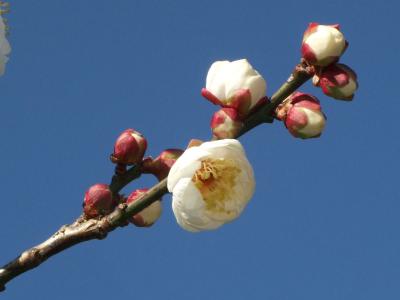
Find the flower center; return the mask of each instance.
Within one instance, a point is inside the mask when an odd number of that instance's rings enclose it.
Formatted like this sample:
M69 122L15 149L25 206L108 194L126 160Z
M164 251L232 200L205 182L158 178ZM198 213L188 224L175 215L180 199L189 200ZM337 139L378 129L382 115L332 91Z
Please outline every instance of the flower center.
M202 195L206 205L206 209L211 211L229 213L226 207L226 201L232 198L233 190L237 177L241 171L233 159L223 159L225 158L213 159L209 158L201 161L201 167L197 170L192 178L192 180Z

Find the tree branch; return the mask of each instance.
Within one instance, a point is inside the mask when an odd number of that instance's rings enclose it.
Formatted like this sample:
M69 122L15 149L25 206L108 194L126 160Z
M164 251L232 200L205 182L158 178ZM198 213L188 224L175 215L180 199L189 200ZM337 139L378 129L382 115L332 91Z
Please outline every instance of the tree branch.
M167 187L167 180L164 179L150 189L137 200L128 205L124 203L119 205L113 212L108 215L98 219L87 219L82 215L72 224L63 226L47 240L40 244L32 248L25 251L18 257L4 266L0 270L0 291L5 291L5 284L14 278L27 271L37 267L52 256L77 244L94 239L103 239L112 231L118 227L124 226L128 224L128 219L159 199L168 192ZM247 118L241 131L237 137L241 136L253 128L261 124L273 121L275 108L294 91L311 78L312 73L304 63L300 63L296 68L289 78L278 90L271 98L269 103L265 104ZM137 165L132 167L124 173L114 175L110 184L110 188L114 194L117 194L128 184L141 176L141 166Z

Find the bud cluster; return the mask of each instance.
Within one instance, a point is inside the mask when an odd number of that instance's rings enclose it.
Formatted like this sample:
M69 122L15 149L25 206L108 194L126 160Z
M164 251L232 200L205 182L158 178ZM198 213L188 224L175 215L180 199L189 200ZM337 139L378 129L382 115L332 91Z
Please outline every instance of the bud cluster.
M256 109L259 105L267 100L266 93L266 82L262 76L254 69L246 59L231 61L218 61L213 63L208 72L206 82L206 87L201 90L202 96L214 104L223 107L213 115L210 125L213 133L214 138L221 139L232 138L236 137L243 125L244 119Z
M133 129L126 129L118 137L114 145L114 150L110 157L111 161L116 164L115 173L115 181L124 176L127 171L127 166L131 165L137 170L144 174L154 174L160 181L167 177L170 170L174 163L182 154L184 150L176 149L165 149L159 156L154 159L150 157L143 159L145 153L147 149L147 141L143 135ZM126 198L112 191L109 185L103 184L95 184L86 191L84 199L83 208L85 217L89 219L94 218L99 218L105 216L113 211L117 205L128 205L140 199L149 189L138 189L133 192ZM161 214L161 199L156 201L129 219L131 223L139 227L148 227L155 223Z
M358 87L357 76L355 72L349 67L338 62L341 56L348 47L348 43L340 29L339 25L321 25L317 23L311 23L304 34L301 49L303 61L311 71L313 75L313 84L321 88L324 94L335 99L346 100L348 101L353 99L354 93ZM321 109L320 101L312 95L299 92L294 92L281 103L276 109L275 114L276 118L283 121L286 127L294 137L305 139L319 137L325 126L326 118Z
M104 184L95 184L86 191L84 199L83 208L86 218L96 218L104 216L112 212L119 203L119 202L129 204L139 199L142 195L148 191L148 189L138 189L131 193L128 198L120 197L121 196L114 197L113 194L108 185ZM161 215L161 201L157 200L137 214L131 217L129 221L133 224L139 227L148 227L154 224Z
M309 64L315 67L315 74L313 80L314 85L321 87L324 94L335 99L346 100L352 100L355 92L358 87L357 77L355 72L351 68L344 64L339 64L338 62L341 56L348 47L348 43L340 29L339 25L321 25L317 23L311 23L304 34L301 50L303 59Z

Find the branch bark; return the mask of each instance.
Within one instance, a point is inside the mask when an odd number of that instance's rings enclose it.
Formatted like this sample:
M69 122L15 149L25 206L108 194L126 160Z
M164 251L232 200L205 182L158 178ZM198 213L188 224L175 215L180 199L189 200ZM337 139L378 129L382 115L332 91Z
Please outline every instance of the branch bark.
M99 219L87 219L82 215L73 224L63 226L47 240L40 244L23 252L20 256L3 266L0 270L0 291L4 291L6 283L23 273L37 267L49 258L58 253L80 243L95 239L103 239L107 237L108 233L119 227L127 226L129 217L133 216L152 203L159 199L168 192L167 187L167 180L164 179L150 189L137 200L129 204L120 204L112 213ZM304 63L300 63L296 68L288 79L271 98L269 103L264 105L246 119L243 127L237 138L241 136L253 128L263 123L270 123L273 121L275 108L292 93L298 89L304 83L311 78L312 73ZM110 186L113 193L117 194L128 184L141 176L141 166L137 165L130 168L126 173L113 176Z

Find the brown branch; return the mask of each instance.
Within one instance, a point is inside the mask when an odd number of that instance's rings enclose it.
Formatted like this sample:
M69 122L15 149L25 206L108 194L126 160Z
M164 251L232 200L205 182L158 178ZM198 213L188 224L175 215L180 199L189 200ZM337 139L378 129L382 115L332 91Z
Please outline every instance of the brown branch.
M164 180L154 186L145 194L139 199L129 205L121 204L110 214L100 219L87 219L83 216L79 217L73 224L63 226L54 234L48 239L42 243L24 252L18 257L0 269L0 291L4 291L6 283L21 274L31 269L35 268L52 256L70 247L82 242L97 239L104 239L108 233L120 226L125 226L129 217L141 211L141 210L160 198L167 193L166 180Z
M62 226L59 230L48 239L42 243L32 248L25 251L18 257L4 266L0 270L0 291L5 290L5 284L19 275L38 266L52 256L70 247L83 242L95 239L104 239L108 233L119 227L125 226L129 217L136 214L168 192L167 187L167 180L164 179L150 189L137 200L129 204L121 204L110 214L99 219L87 219L83 216L79 217L75 222L69 225ZM311 73L306 65L303 63L297 66L295 70L289 78L271 98L271 101L260 108L246 119L242 130L237 137L239 137L255 127L263 123L272 122L275 109L283 100L308 80L310 79ZM141 166L137 165L130 168L126 173L119 175L114 175L109 188L116 194L129 183L141 176Z

